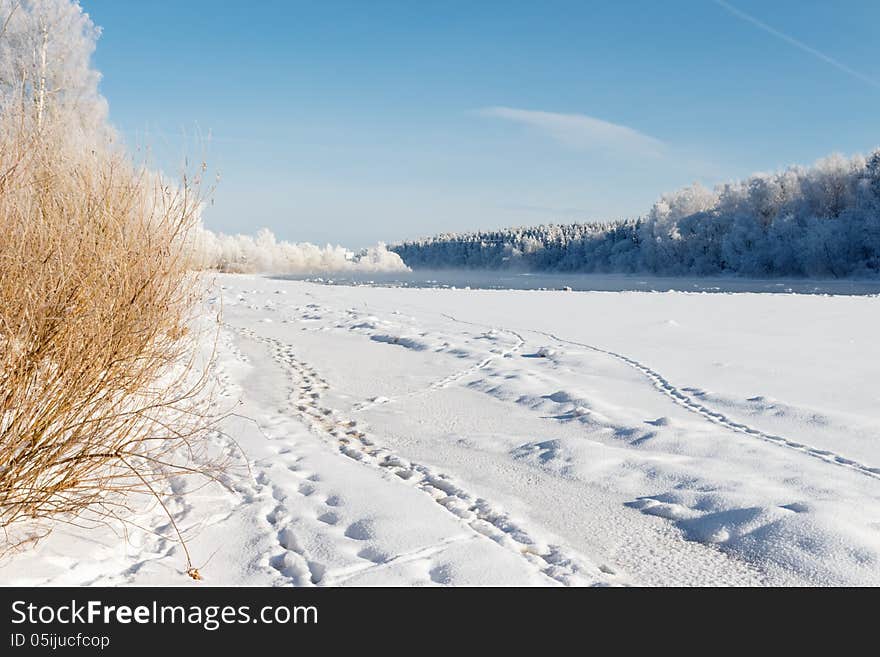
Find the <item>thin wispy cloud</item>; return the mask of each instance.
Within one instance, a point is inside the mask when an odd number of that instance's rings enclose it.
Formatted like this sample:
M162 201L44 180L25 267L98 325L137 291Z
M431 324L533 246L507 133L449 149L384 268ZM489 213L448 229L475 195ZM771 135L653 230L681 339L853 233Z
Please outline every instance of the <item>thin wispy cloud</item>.
M853 77L876 88L880 88L880 81L853 69L832 57L767 24L751 15L740 10L724 0L712 0L719 6L734 16L783 41L807 53Z
M565 146L580 149L596 149L606 151L625 151L629 153L635 152L647 155L659 155L665 146L661 141L631 128L582 114L567 114L542 111L519 109L499 106L479 109L478 113L483 116L501 119L521 124L542 132Z

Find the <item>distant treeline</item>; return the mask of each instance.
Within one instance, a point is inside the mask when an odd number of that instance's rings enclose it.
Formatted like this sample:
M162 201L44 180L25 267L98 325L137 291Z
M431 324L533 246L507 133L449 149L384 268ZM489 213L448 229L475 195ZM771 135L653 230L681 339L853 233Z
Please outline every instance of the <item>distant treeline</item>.
M711 191L697 184L663 196L644 217L604 223L555 224L458 234L446 233L430 238L399 243L388 247L412 268L512 268L539 271L582 272L648 272L667 275L711 275L728 273L751 276L877 277L880 273L880 149L867 156L844 158L836 155L821 160L811 167L792 167L778 173L756 174L743 181L721 185Z

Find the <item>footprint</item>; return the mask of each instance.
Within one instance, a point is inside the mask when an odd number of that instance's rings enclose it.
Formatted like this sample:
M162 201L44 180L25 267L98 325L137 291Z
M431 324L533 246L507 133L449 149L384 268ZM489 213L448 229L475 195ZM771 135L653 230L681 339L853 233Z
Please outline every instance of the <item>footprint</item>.
M313 494L316 490L315 486L309 483L303 483L299 485L298 490L299 493L304 496L307 497Z
M372 522L368 520L359 520L348 526L345 531L345 536L355 540L369 540L375 537L375 533Z
M273 525L277 523L284 516L286 512L285 508L281 505L277 505L266 517L268 522Z
M322 522L329 525L336 525L340 519L338 514L332 511L327 512L322 514L317 519Z
M299 552L301 549L294 533L289 527L286 527L279 531L277 536L279 544L286 549Z
M372 562L378 564L385 563L390 559L390 555L373 546L369 546L360 550L357 554L358 557Z
M309 574L308 569L301 555L289 551L271 558L269 562L270 566L286 577L293 581L294 585L301 585L306 583L306 576Z
M445 564L436 566L429 571L430 580L441 585L449 585L451 582L451 574L449 566Z
M319 584L323 578L326 572L326 566L318 562L308 560L307 565L311 574L310 580L312 584Z
M333 507L339 507L344 505L344 501L340 496L336 495L330 495L325 501L325 505Z

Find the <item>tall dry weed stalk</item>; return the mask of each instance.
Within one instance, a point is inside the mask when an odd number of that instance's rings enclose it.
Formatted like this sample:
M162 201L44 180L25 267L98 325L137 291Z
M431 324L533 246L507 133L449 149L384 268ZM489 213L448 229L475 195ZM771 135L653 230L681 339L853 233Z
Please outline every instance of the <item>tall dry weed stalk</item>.
M192 180L170 187L111 148L85 149L66 144L64 136L45 129L31 130L8 119L0 128L0 521L8 546L16 542L14 529L23 520L48 519L90 522L123 518L132 492L154 495L159 502L168 478L183 474L211 475L203 456L206 419L201 396L206 381L204 364L197 366L195 338L189 326L201 286L191 270L187 243L197 223L200 200Z

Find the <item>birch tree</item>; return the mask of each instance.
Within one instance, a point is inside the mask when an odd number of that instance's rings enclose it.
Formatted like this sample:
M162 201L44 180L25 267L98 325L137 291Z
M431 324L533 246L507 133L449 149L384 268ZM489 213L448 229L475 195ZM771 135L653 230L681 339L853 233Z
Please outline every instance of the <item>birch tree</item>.
M112 139L112 134L107 123L108 105L99 92L100 73L92 67L91 58L101 32L76 0L0 0L0 101L4 112L16 112L32 128L42 132L51 125L53 129L64 130L69 138L80 138L90 141Z

